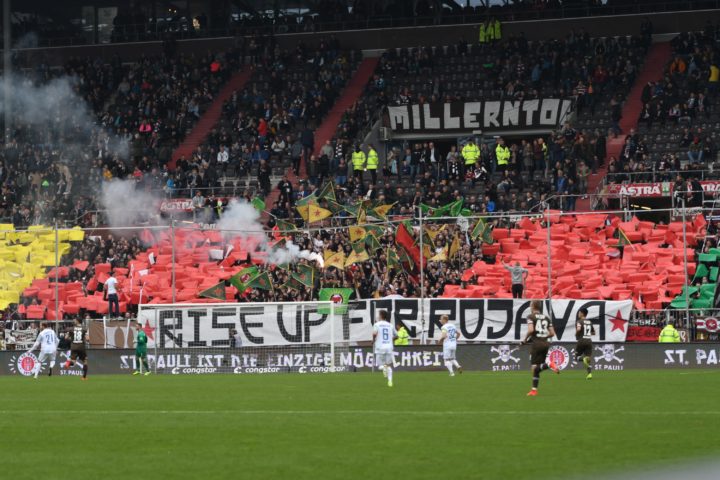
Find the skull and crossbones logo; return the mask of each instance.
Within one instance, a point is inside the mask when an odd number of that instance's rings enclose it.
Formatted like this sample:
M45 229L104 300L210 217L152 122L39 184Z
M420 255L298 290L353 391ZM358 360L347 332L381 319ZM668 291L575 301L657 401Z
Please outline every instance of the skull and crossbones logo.
M622 346L616 348L613 344L607 344L594 348L602 354L594 358L595 362L597 362L602 359L608 362L615 361L619 363L623 363L624 359L618 357L617 353L624 351L624 347Z
M501 345L497 347L491 347L491 352L496 353L497 357L492 358L491 361L494 364L499 361L502 361L503 363L507 363L511 360L516 363L519 363L520 359L516 357L512 356L512 353L520 349L517 347L511 348L511 346L506 344L507 345Z

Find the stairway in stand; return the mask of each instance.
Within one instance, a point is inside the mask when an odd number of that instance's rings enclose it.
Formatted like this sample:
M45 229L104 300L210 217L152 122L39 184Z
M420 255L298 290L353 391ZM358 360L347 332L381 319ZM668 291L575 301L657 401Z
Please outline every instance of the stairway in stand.
M222 113L222 108L224 104L232 95L235 91L243 88L250 78L252 74L252 70L246 66L246 70L233 75L230 79L220 91L208 108L203 114L190 133L178 147L173 151L171 159L168 165L169 170L174 170L177 162L183 155L188 160L192 154L202 143L218 122Z
M318 155L321 147L325 144L326 141L332 139L345 112L362 95L367 84L374 72L379 60L378 58L365 58L361 62L354 74L321 124L316 130L314 135L315 143L314 155ZM279 191L274 187L266 200L266 205L268 209L272 208L273 203L279 199ZM298 178L294 173L293 169L290 167L286 173L291 182L296 186ZM301 175L306 174L306 162L301 163Z
M607 172L607 162L611 156L618 158L625 141L626 135L631 129L636 128L642 108L641 96L643 88L649 81L656 81L662 78L665 67L671 55L670 42L660 42L652 44L645 59L644 65L637 75L636 80L623 106L620 126L623 133L616 138L607 140L607 156L605 166L597 171L597 175L591 175L588 181L588 191L591 195L602 182ZM576 204L576 211L591 211L591 199L579 199Z

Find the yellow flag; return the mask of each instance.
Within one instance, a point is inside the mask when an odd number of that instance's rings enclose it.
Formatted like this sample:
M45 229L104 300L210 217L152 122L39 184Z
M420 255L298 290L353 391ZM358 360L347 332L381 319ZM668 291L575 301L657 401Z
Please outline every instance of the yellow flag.
M425 229L428 235L434 243L436 236L443 231L447 225L442 225L439 229L435 230L434 230L430 228Z
M456 235L453 240L449 248L449 259L453 259L457 253L459 251L460 247L459 237Z
M344 252L340 251L341 252L331 252L327 251L325 255L325 259L324 268L334 267L342 270L345 265L345 257Z
M365 238L366 232L363 227L355 226L349 226L349 235L352 244Z
M387 217L387 213L391 210L395 203L391 204L387 204L378 206L373 209L374 213L378 216L384 219Z
M368 253L363 249L358 252L354 249L347 258L345 264L345 268L353 264L365 261L369 259Z
M434 262L437 261L446 261L447 259L447 251L448 250L444 249L442 251L431 258L429 260Z
M430 259L428 258L432 257L432 251L430 246L426 244L424 244L423 247L423 257L426 259Z
M361 225L361 224L365 224L367 221L367 217L366 212L364 208L360 208L358 211L356 222Z
M308 219L309 223L317 222L332 216L332 212L329 210L321 207L316 204L308 204Z
M309 206L307 205L303 205L301 206L297 206L296 208L303 220L307 222L309 217Z

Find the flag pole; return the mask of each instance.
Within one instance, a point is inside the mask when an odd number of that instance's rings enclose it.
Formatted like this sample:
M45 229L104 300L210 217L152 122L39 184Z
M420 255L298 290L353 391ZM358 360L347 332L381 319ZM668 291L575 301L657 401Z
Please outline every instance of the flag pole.
M423 213L422 208L418 207L419 213L419 222L420 230L419 234L420 242L420 283L420 309L421 327L422 331L421 336L421 343L426 345L425 324L424 306L425 292L424 269L424 258L423 235Z
M690 315L688 269L687 244L686 212L686 199L681 196L682 216L683 249L684 265L684 281L685 303L685 317L686 323L685 328L690 329Z

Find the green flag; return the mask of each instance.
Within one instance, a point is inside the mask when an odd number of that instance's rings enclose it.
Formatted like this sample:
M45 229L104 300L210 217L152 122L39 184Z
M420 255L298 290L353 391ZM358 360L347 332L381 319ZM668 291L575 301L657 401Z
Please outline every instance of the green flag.
M492 229L483 218L480 218L473 229L470 235L473 240L476 240L479 236L483 242L487 244L494 244L494 239L492 235Z
M315 275L315 270L312 266L304 264L298 264L297 267L298 272L297 275L297 279L304 285L308 287L313 287L314 283Z
M458 217L461 213L463 208L464 200L460 199L450 204L450 212L451 216L456 217Z
M380 226L376 225L367 225L364 227L367 232L372 235L379 239L381 237L385 234L384 228Z
M311 203L317 203L318 198L317 197L314 193L312 194L307 196L300 199L296 201L296 206L306 206Z
M247 284L248 287L265 290L273 290L272 282L271 278L267 272L263 272L251 279Z
M432 216L435 210L435 208L423 203L419 203L419 207L423 214L423 216Z
M291 222L281 219L278 218L276 221L276 224L281 233L291 232L297 230L297 227Z
M379 242L375 236L371 234L366 236L366 244L370 250L371 252L375 252L377 250L381 248L381 246Z
M403 269L407 267L412 270L415 266L415 263L411 257L407 253L404 248L399 248L397 251L398 258Z
M247 283L259 274L257 267L254 266L245 268L236 274L232 276L229 280L232 285L236 287L238 291L242 293L242 292L248 288Z
M334 189L334 185L332 181L327 181L318 195L318 199L323 199L335 201L336 197Z
M251 203L255 208L257 210L260 212L264 212L266 208L266 204L265 204L264 200L258 197L254 197L251 201Z
M478 238L478 237L482 235L486 227L486 224L483 218L479 218L477 222L472 231L470 236L474 240Z
M304 286L302 282L297 278L296 274L293 273L288 279L282 288L286 289L285 288L297 290L301 290Z
M434 210L434 211L430 216L434 218L441 217L455 217L459 216L462 210L463 202L462 198L446 205Z
M357 203L353 205L344 205L343 208L346 211L351 215L355 217L357 217L358 214L360 209L360 205L361 204Z
M326 200L327 209L329 209L333 214L334 215L344 210L343 206L336 202L336 201L328 199L324 199Z
M400 265L400 261L398 255L398 254L394 249L390 248L387 253L387 264L389 269L391 270L398 267Z
M225 291L225 285L223 281L199 293L199 297L215 299L224 301L226 300Z
M321 288L319 291L319 301L331 301L335 304L334 311L335 314L345 314L347 311L347 306L351 295L353 294L354 290L350 288ZM330 314L331 310L329 306L321 305L318 309L318 313L325 314Z

